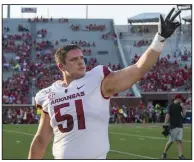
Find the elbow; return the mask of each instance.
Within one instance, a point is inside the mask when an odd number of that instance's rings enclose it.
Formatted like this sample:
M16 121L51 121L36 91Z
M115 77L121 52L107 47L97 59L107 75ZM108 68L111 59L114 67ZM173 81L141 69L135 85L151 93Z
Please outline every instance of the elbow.
M166 114L166 118L169 119L170 117L170 115L168 114Z
M166 114L165 120L168 122L170 117L169 114Z
M38 147L44 150L47 146L48 144L48 140L47 142L43 137L39 135L35 135L35 136L33 140L33 144L37 146L40 146Z

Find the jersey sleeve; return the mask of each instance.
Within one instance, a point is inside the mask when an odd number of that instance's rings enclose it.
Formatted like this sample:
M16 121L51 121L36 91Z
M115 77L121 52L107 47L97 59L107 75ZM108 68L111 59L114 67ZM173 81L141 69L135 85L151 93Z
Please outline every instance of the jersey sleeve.
M93 69L96 75L96 79L100 80L99 81L100 86L101 94L104 99L108 99L111 97L105 97L102 92L101 86L104 79L105 78L113 71L108 67L103 65L99 65Z
M47 101L48 96L47 98L50 89L43 89L37 93L35 97L35 99L36 107L41 109L44 111L42 112L48 113L48 107L46 103Z
M96 76L98 76L99 77L101 81L107 76L109 75L107 74L109 74L113 71L108 67L103 65L99 65L92 70L95 72Z

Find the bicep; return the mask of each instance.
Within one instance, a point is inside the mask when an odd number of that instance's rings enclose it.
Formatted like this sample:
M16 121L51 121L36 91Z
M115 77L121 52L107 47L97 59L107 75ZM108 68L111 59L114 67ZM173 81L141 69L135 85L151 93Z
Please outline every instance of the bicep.
M110 96L116 93L118 93L126 90L132 87L137 81L141 79L142 75L140 72L140 70L135 64L118 71L112 72L103 80L102 87L103 92L105 96Z

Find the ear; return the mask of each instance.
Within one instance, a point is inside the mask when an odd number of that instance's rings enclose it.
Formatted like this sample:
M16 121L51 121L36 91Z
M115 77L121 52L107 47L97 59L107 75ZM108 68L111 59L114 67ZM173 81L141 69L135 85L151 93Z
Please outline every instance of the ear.
M57 64L58 68L62 71L65 71L64 65L60 64Z

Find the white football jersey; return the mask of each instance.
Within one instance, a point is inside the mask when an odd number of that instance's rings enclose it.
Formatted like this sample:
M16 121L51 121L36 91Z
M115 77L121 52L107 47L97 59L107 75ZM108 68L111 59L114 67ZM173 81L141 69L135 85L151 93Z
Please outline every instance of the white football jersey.
M106 154L108 153L109 149L108 125L109 123L109 98L105 98L102 94L101 89L101 85L102 81L110 72L109 68L103 65L99 65L88 72L86 72L85 76L79 79L75 80L70 83L68 87L64 87L62 81L58 81L54 83L50 87L43 89L36 94L35 100L37 104L41 106L44 112L49 114L50 118L50 124L53 129L54 134L53 149L53 154L56 159L91 159L106 158Z

